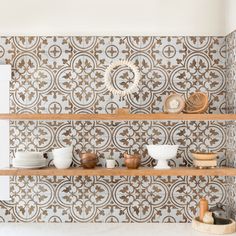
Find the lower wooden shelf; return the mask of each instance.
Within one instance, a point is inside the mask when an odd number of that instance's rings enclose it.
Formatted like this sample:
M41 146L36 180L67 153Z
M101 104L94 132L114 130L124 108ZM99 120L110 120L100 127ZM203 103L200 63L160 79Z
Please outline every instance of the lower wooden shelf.
M174 168L162 170L158 170L151 168L144 168L144 167L137 169L118 168L112 169L102 168L98 167L94 169L73 168L65 169L58 169L51 167L47 168L39 169L18 169L12 168L0 169L0 176L236 176L236 168L222 167L211 169L199 169L192 167L193 168L188 167L184 167Z

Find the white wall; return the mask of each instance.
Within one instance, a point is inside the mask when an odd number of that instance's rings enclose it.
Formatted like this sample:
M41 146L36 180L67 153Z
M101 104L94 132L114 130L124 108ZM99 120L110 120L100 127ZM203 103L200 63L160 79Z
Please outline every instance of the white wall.
M0 35L225 35L224 16L224 4L225 0L0 0L1 13L0 16Z
M226 34L228 34L235 30L236 30L236 0L226 0L226 9L225 7L226 11L225 15L226 25Z
M10 94L9 92L9 88L11 77L11 66L9 65L0 65L0 92L1 96L0 107L0 113L9 113L9 98ZM9 121L7 120L0 120L0 147L1 153L0 164L0 168L4 168L9 167L9 151L10 147L9 142ZM9 200L10 198L10 188L9 177L5 176L0 176L0 200Z

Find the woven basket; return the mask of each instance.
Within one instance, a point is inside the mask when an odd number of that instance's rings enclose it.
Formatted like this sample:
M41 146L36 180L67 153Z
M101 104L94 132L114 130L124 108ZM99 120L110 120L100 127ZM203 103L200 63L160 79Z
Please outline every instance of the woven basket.
M185 113L194 114L204 113L207 110L208 106L208 97L205 93L199 92L195 92L197 93L194 93L187 99L184 110Z

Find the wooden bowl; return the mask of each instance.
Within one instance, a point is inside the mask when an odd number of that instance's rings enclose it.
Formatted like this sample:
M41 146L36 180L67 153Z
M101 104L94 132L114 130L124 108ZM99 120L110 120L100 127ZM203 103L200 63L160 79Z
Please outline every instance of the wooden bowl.
M198 217L192 220L192 228L198 231L211 234L230 234L235 232L236 230L236 224L234 220L232 219L231 218L229 224L208 224L200 222Z
M133 155L125 153L124 155L125 163L126 167L129 169L138 169L140 165L141 161L141 159L140 155L136 154L133 154Z
M185 106L185 102L183 98L180 95L176 94L171 94L173 95L169 95L166 99L164 103L164 112L169 113L174 113L176 114L182 112Z
M218 154L213 152L208 152L210 153L204 152L193 152L191 153L194 159L195 158L197 160L212 160L216 159Z
M96 153L83 153L80 155L81 159L81 164L83 168L87 169L91 169L95 168L96 165L98 160L97 161L97 157Z
M208 97L205 93L199 92L195 92L197 93L194 93L187 99L184 110L185 113L194 114L204 113L207 110L208 106Z

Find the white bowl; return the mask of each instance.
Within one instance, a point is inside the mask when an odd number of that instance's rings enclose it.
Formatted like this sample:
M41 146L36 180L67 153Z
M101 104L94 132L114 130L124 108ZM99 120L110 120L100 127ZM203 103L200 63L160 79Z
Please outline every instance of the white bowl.
M53 152L53 159L72 159L73 157L72 153L57 154L54 154Z
M54 164L57 169L65 169L69 168L72 162L72 159L54 159L53 162Z
M150 156L158 161L157 165L153 168L158 169L169 169L168 163L167 160L170 159L175 158L177 154L177 151L179 147L179 145L147 145L148 152Z
M59 158L60 159L72 159L73 155L72 154L73 147L71 146L67 147L61 148L58 149L55 149L52 151L53 159Z
M67 146L69 147L65 147L52 150L53 154L57 155L61 155L67 153L72 153L73 149L73 147L71 146Z

